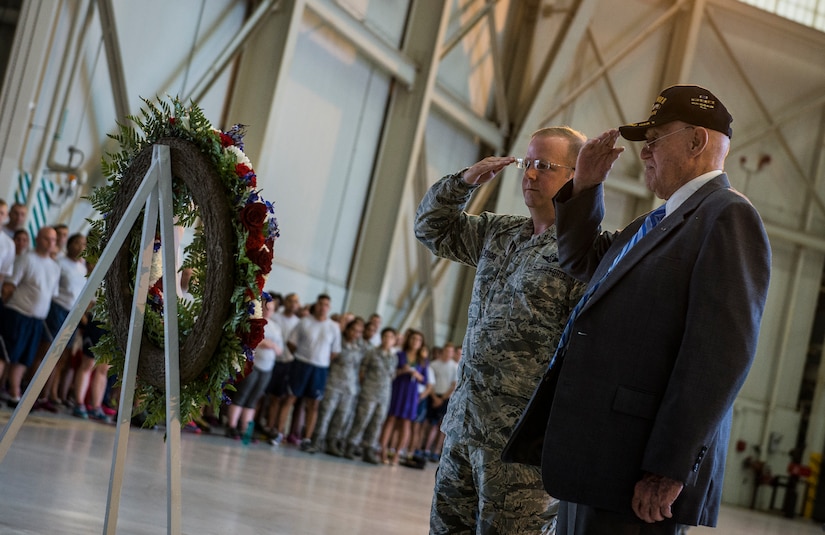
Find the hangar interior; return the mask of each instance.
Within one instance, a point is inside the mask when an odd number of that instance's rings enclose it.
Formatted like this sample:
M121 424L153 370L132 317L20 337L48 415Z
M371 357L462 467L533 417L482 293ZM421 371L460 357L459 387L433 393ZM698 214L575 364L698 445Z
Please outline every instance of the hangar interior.
M0 198L29 205L29 229L66 222L72 232L88 231L87 218L98 218L84 197L101 181L100 158L117 147L107 136L142 107L141 98L172 95L199 103L216 127L247 124L246 150L256 169L262 194L274 203L281 230L267 287L280 293L295 292L307 303L322 291L332 296L333 310L383 315L385 325L419 328L432 344L461 343L473 274L469 268L433 258L413 237L412 218L419 199L433 181L491 154L522 156L533 130L565 123L592 136L617 125L646 118L659 90L674 83L695 83L712 89L734 115L732 143L726 169L734 187L748 196L763 218L773 249L772 279L754 367L735 404L724 496L725 503L769 509L775 497L765 475L787 476L789 462L818 468L825 445L825 366L821 365L825 324L825 4L816 1L658 0L146 0L1 0L0 5ZM618 228L658 203L645 187L638 144L621 141L627 148L607 180L605 228ZM526 213L515 167L478 192L470 210ZM825 493L812 490L807 505L801 497L796 508L825 511Z

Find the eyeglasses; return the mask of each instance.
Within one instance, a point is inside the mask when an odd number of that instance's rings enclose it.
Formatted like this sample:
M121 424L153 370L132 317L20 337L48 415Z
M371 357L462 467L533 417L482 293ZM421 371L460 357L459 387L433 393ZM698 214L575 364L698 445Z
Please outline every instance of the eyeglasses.
M526 170L532 167L539 171L548 170L553 170L555 171L562 168L573 170L576 168L568 166L537 159L516 158L516 164L517 168Z
M657 138L644 142L644 148L648 149L649 151L653 151L654 148L654 144L668 137L685 130L695 128L694 126L687 126L682 128L661 136Z

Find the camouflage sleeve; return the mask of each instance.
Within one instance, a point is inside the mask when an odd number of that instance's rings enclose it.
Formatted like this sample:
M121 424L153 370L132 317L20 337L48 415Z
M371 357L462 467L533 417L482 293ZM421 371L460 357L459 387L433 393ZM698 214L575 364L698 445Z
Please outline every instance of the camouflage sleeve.
M474 192L479 186L466 184L460 177L463 171L455 174L445 176L432 186L421 201L416 212L414 227L416 238L436 256L459 262L476 267L482 250L489 221L485 213L479 216L467 214L464 210Z

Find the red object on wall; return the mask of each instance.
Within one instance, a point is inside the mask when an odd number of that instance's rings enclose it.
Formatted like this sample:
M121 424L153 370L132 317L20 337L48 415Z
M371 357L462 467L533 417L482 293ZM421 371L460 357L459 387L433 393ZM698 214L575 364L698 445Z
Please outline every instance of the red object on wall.
M809 466L803 465L796 463L790 463L787 470L789 475L805 478L809 477L811 474L811 469Z

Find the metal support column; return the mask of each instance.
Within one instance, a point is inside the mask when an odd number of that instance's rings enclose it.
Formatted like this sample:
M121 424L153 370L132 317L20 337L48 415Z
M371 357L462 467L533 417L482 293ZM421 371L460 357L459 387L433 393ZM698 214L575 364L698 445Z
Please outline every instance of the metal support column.
M419 72L411 89L396 86L392 94L385 124L384 134L378 154L369 196L354 258L349 294L344 305L345 310L376 311L383 300L393 237L398 221L398 211L405 188L414 175L424 137L426 121L428 116L439 62L440 50L452 3L443 1L440 12L433 10L433 2L415 0L411 5L403 51L419 65Z
M268 142L266 135L270 130L269 124L278 118L283 92L282 88L291 67L301 22L305 7L305 0L283 0L263 17L259 28L250 39L241 57L238 68L237 80L255 80L255 84L247 84L244 88L244 98L234 98L225 113L225 117L233 117L237 123L252 125L256 133L245 140L245 152L252 161L260 161Z

